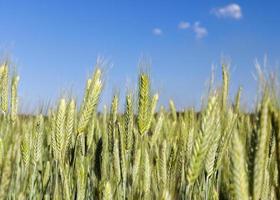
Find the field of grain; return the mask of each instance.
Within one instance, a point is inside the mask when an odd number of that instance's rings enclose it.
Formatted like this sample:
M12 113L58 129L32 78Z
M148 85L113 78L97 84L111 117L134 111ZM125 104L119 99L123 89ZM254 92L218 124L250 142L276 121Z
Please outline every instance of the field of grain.
M83 101L79 107L72 98L62 98L56 107L50 108L47 115L40 114L32 116L18 115L17 108L19 103L17 92L19 81L18 75L10 76L8 63L3 63L0 69L0 106L1 110L0 123L0 199L107 199L160 199L164 200L179 199L205 200L210 199L228 199L257 200L280 199L280 120L279 99L274 81L263 76L260 84L261 90L260 95L253 111L249 113L240 108L241 88L233 101L228 98L230 78L227 66L223 64L221 88L211 88L199 112L190 109L178 113L176 109L176 102L170 101L170 106L165 108L158 105L159 94L152 94L149 75L144 72L139 73L138 89L135 94L127 92L125 105L119 105L119 95L114 96L110 107L105 107L100 113L97 108L104 84L102 70L97 64L92 76L86 83Z

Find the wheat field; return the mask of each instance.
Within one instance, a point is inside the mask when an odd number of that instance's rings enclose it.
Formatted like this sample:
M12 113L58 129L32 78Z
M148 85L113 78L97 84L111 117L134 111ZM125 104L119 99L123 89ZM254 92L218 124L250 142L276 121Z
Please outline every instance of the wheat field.
M73 98L60 98L56 107L50 107L47 115L39 114L26 116L18 114L18 91L19 75L10 76L9 65L6 61L0 67L0 106L1 110L0 121L0 199L79 199L130 199L160 199L164 200L181 199L208 200L225 199L259 200L280 199L280 120L279 97L273 80L263 76L260 82L261 92L255 107L250 113L240 107L241 88L233 101L228 97L230 80L229 71L226 65L222 66L222 82L220 87L212 88L198 112L193 109L187 109L182 112L177 111L175 102L170 101L170 106L166 108L158 105L159 94L151 92L150 75L144 72L139 73L137 96L128 90L124 105L119 105L119 95L114 95L110 107L105 107L101 112L97 108L104 84L102 68L97 63L93 75L86 83L83 100L80 106Z

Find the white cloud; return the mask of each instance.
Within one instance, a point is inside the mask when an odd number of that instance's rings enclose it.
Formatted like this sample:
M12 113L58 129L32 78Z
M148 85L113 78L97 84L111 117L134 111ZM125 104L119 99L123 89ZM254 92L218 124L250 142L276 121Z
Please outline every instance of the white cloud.
M163 31L159 28L154 28L153 31L152 31L154 35L159 36L163 34Z
M182 21L178 24L178 28L181 29L188 29L190 27L190 23L188 22Z
M208 32L206 28L201 26L199 22L195 22L194 27L193 25L193 30L195 33L197 39L200 39L206 36L207 36Z
M212 13L218 17L221 18L232 18L238 20L242 18L242 11L240 5L233 3L232 4L226 5L227 6L212 9L211 13Z

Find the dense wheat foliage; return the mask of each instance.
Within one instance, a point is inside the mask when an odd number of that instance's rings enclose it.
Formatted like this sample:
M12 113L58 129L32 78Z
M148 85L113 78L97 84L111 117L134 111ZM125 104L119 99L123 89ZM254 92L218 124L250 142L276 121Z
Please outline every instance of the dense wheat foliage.
M118 94L113 96L111 106L99 112L97 108L103 87L103 73L98 63L92 77L86 82L84 98L80 106L72 98L63 98L57 101L57 106L49 109L48 115L39 114L30 116L17 115L18 100L17 91L19 80L18 75L10 76L8 63L3 63L0 69L0 106L1 110L0 123L0 199L105 199L161 199L165 200L178 199L212 200L221 199L234 199L257 200L280 199L280 104L276 84L267 77L262 76L259 100L251 114L240 109L241 87L237 93L233 104L228 96L230 80L228 66L222 65L223 84L219 89L212 88L199 113L193 109L177 112L176 103L170 100L170 108L159 107L157 103L160 96L152 92L148 73L140 72L137 95L127 91L125 104L121 106Z

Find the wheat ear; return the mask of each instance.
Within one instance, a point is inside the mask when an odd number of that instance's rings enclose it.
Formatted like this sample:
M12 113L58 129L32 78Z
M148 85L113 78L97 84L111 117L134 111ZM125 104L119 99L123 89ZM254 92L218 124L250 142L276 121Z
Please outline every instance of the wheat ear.
M140 135L143 135L148 131L149 127L149 116L150 98L150 82L149 78L147 74L142 73L139 77L139 87L138 92L139 90L138 103L138 115L137 122Z
M80 116L78 122L78 129L77 127L78 134L82 134L85 130L86 129L91 116L92 116L92 114L96 109L98 103L102 88L102 84L101 77L102 74L100 69L98 68L97 68L94 73L89 85L87 86L88 88L86 92L84 102L81 108L80 112Z
M265 97L262 104L261 110L260 123L260 127L258 135L258 139L255 158L254 164L254 168L253 195L253 200L259 200L261 196L264 180L264 176L265 168L266 168L265 164L267 160L267 141L269 138L269 134L267 130L268 126L268 98Z
M248 176L247 173L245 155L245 151L244 146L240 140L239 136L237 131L235 130L233 134L230 151L230 167L232 187L232 193L233 199L240 200L249 200Z

